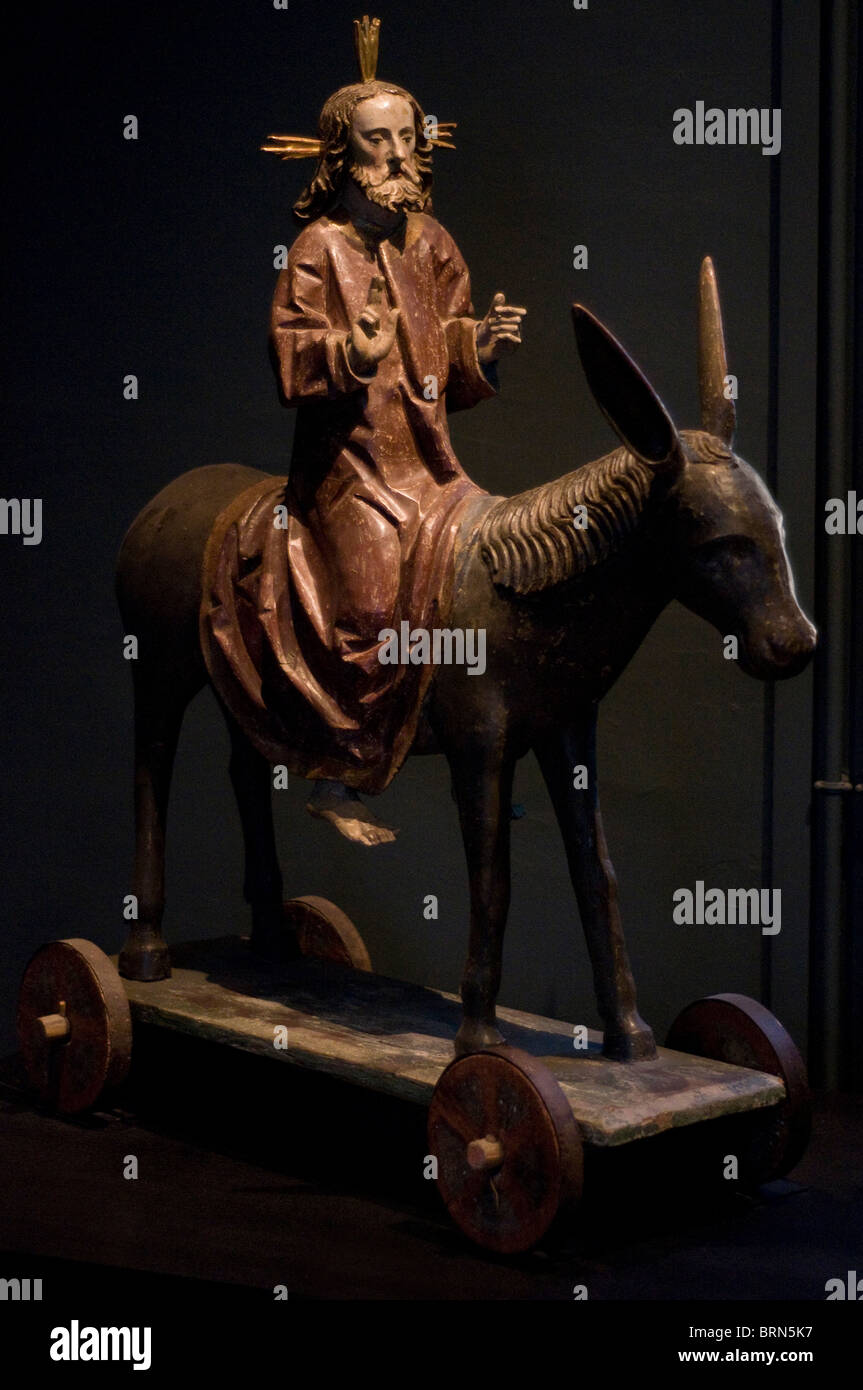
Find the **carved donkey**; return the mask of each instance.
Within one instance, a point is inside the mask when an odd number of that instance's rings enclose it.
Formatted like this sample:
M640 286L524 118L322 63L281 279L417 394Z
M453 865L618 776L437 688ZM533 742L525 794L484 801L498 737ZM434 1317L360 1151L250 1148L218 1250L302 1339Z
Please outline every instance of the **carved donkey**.
M430 686L413 752L444 752L449 762L470 872L470 945L462 989L464 1015L455 1050L467 1052L502 1042L495 1015L510 889L509 845L511 790L516 760L535 750L558 818L590 954L607 1056L631 1061L655 1055L653 1034L638 1013L597 795L595 736L598 703L626 666L663 608L674 598L738 641L740 667L761 680L789 677L803 669L815 648L816 632L798 605L784 544L781 513L752 467L733 454L734 406L723 394L727 365L713 265L706 258L701 274L698 348L703 430L678 433L656 393L614 337L581 305L573 308L578 347L592 393L623 443L616 451L550 483L509 499L487 497L466 524L456 552L457 579L449 622L454 628L486 628L488 668L481 679L466 679L463 668L440 666ZM217 515L240 492L266 475L233 464L196 469L167 486L139 516L124 540L118 563L118 594L126 629L139 637L139 660L134 663L137 843L135 885L140 911L121 956L121 973L136 980L161 979L171 968L160 926L164 902L164 827L174 752L186 704L208 679L197 636L203 552ZM253 913L252 946L270 939L281 927L282 885L273 832L270 767L228 715L232 743L231 774L240 809L246 852L245 894ZM573 787L572 768L587 766L587 788Z

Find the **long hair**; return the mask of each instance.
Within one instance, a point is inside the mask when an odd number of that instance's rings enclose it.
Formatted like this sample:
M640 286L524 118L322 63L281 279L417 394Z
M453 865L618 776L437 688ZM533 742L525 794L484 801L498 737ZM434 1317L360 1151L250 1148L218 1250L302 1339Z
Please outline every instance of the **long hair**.
M416 137L414 163L421 182L421 191L427 210L431 211L430 192L432 180L432 146L424 132L424 114L415 98L407 91L395 84L375 80L342 87L328 98L321 113L318 132L322 143L323 151L313 178L294 205L293 213L296 220L303 224L319 216L334 203L344 182L348 160L351 121L357 105L365 99L386 93L401 97L409 103L413 111Z

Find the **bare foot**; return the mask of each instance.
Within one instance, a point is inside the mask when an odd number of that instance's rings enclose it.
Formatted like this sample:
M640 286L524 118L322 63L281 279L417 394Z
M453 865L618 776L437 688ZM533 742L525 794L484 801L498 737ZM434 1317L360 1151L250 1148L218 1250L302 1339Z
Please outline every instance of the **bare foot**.
M330 781L320 781L315 784L315 788L306 808L311 815L331 822L345 838L361 844L372 845L394 841L398 832L384 824L362 801L357 792L338 782Z

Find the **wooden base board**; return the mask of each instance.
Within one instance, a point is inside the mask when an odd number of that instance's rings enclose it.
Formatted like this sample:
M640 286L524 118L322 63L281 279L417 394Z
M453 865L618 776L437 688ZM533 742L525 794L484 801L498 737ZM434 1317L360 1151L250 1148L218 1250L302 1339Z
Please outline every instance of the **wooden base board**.
M172 978L154 983L124 982L134 1019L216 1041L427 1105L443 1068L453 1059L453 1041L461 1020L461 1000L448 993L309 959L281 965L264 963L250 955L247 938L229 937L172 947ZM601 1056L602 1035L591 1030L587 1049L573 1050L573 1024L499 1007L498 1018L507 1042L543 1060L566 1094L586 1142L600 1146L619 1145L669 1129L779 1103L785 1096L784 1084L774 1076L662 1049L656 1060L626 1065ZM287 1046L277 1045L283 1029L287 1029Z

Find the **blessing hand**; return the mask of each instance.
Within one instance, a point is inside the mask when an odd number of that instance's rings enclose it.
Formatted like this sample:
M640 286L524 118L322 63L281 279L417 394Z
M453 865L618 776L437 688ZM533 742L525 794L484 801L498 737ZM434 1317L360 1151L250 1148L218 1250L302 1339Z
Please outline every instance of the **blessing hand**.
M390 310L384 299L384 280L379 276L374 276L371 281L367 304L352 326L348 342L348 358L351 368L359 375L370 375L382 359L388 354L394 343L400 310Z
M505 301L505 296L501 291L494 295L488 312L477 328L476 339L478 358L481 365L485 366L496 360L502 355L514 352L522 342L521 331L522 320L527 311L525 308L509 305Z

